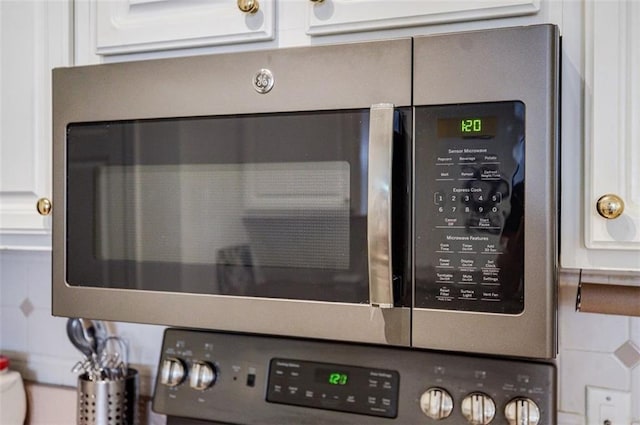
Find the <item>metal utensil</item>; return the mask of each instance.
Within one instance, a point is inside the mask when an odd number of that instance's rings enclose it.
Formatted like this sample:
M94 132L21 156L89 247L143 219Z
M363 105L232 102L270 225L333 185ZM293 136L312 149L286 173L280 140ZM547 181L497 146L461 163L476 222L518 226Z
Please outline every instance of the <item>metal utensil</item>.
M120 375L120 367L116 368L119 364L114 359L113 348L111 353L102 352L107 345L106 343L110 338L107 334L106 327L103 322L80 318L70 318L67 322L67 334L72 344L84 355L84 359L76 363L72 370L75 373L83 371L87 374L87 378L91 380L99 380L107 378L112 375ZM120 350L116 350L116 355L121 356ZM116 370L115 374L111 372L112 368Z
M99 348L109 336L108 333L106 325L103 321L98 320L94 320L91 322L93 322L95 329L95 336L97 340L98 344Z
M128 346L126 342L123 338L116 336L109 336L103 343L99 350L100 354L99 362L101 373L106 377L104 378L112 380L122 379L128 374Z
M92 352L92 355L97 356L98 354L98 347L99 343L96 334L96 328L92 320L88 319L80 318L79 320L83 333L85 339Z
M91 345L87 339L86 339L82 324L79 318L69 318L66 327L67 335L69 339L73 346L79 350L86 358L90 358L94 352Z

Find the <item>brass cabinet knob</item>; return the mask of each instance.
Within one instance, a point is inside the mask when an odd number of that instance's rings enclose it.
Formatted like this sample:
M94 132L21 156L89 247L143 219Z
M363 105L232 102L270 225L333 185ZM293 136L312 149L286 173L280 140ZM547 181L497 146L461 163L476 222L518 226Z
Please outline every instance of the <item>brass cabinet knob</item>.
M599 215L607 219L615 219L621 215L624 211L624 201L618 196L614 194L606 194L598 199L596 208Z
M52 205L51 201L47 198L41 198L37 201L37 205L36 205L38 213L43 216L46 216L50 214L52 210Z
M237 0L237 4L239 9L243 12L245 13L252 14L256 13L259 9L259 4L258 0Z

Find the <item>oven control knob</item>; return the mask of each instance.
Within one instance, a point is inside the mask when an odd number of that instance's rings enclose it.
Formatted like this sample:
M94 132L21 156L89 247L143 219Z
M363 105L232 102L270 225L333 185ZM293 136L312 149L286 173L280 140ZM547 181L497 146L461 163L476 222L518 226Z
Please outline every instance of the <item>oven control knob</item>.
M453 401L451 395L445 390L441 388L434 388L429 389L423 393L420 399L420 407L425 415L433 419L438 420L447 418L451 413L453 409Z
M183 361L177 358L170 357L165 359L162 364L160 374L160 383L171 387L175 387L179 385L183 382L186 377L187 370Z
M540 411L535 402L527 398L515 398L506 405L505 410L505 416L509 424L510 425L537 425L540 420Z
M193 362L190 373L190 385L192 389L203 391L210 387L215 383L217 376L215 368L212 364L205 362Z
M471 425L487 425L494 419L496 410L494 401L487 394L476 392L468 395L463 399L461 406L462 413Z

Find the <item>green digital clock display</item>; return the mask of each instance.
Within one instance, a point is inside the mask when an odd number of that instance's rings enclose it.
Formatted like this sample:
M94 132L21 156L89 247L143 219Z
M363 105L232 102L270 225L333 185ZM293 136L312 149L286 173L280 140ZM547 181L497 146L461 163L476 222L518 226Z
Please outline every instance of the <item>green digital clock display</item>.
M462 134L474 134L478 133L482 131L483 121L481 118L468 118L460 120L460 128Z
M328 383L334 385L346 385L348 381L348 375L344 373L337 372L333 372L329 374Z
M437 124L437 134L438 138L491 138L495 137L497 129L497 118L494 116L485 117L479 116L470 116L468 117L461 117L438 119Z
M327 369L319 368L321 369L316 369L315 377L317 382L338 386L343 386L348 384L349 380L349 376L347 372L337 370Z

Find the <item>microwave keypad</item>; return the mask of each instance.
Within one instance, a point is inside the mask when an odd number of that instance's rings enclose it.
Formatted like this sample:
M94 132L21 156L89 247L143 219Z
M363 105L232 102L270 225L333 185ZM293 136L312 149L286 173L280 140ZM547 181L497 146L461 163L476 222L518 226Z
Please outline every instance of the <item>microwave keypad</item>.
M523 311L524 239L524 105L518 101L497 103L416 108L415 223L416 307L423 308L517 314Z

